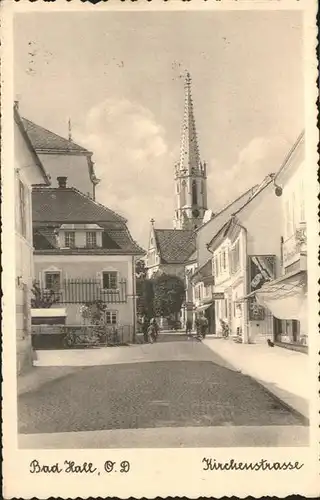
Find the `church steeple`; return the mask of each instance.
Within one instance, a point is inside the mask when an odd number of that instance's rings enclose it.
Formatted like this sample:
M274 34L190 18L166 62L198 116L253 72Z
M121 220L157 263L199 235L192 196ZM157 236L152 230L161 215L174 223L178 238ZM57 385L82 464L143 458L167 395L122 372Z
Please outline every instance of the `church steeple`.
M185 96L184 113L181 137L180 150L180 158L175 167L175 182L176 188L177 206L174 223L177 229L192 229L197 227L201 224L207 205L206 172L206 167L205 163L201 163L198 144L194 114L193 103L191 88L191 77L188 71L185 78Z
M185 81L185 100L183 124L182 128L180 148L180 157L179 166L180 170L186 170L191 173L192 169L196 169L200 168L200 161L197 137L195 122L191 89L191 77L189 72L187 71Z

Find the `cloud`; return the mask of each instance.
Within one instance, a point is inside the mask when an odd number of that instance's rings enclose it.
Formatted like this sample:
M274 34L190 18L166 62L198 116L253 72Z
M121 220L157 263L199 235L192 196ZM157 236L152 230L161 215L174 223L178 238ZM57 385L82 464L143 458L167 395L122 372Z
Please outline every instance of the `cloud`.
M101 181L97 189L97 200L126 217L133 236L143 245L147 245L151 216L156 220L157 227L172 227L172 220L174 212L174 186L173 182L174 158L166 140L165 131L149 110L142 106L125 99L107 99L89 111L84 127L74 131L75 140L87 147L94 152L95 170Z
M94 152L95 170L101 181L97 189L97 200L114 210L128 219L128 226L134 238L143 246L147 246L151 218L155 219L157 228L172 228L175 204L174 183L174 164L179 154L179 145L173 148L167 139L163 128L156 120L155 116L145 107L125 99L108 99L90 110L83 128L74 131L75 140ZM236 162L229 167L221 164L214 158L208 165L208 206L215 211L230 202L255 184L260 183L268 173L277 171L290 145L281 137L255 137L240 151Z
M259 184L263 180L265 176L271 173L276 173L279 169L282 161L290 146L287 141L279 137L268 137L258 137L254 138L239 152L237 160L234 165L228 168L222 165L213 158L208 167L208 203L215 211L230 202L255 184Z

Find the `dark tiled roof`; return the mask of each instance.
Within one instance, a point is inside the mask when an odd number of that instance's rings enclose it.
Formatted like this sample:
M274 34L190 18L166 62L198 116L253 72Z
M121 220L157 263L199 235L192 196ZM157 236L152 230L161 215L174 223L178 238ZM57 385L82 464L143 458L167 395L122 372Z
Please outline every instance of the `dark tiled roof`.
M30 139L32 144L36 151L43 151L48 150L66 152L78 153L87 154L91 154L89 151L75 143L64 138L40 126L25 118L22 118L23 125Z
M18 107L16 104L14 107L14 119L19 128L21 134L22 134L25 141L34 160L35 164L39 169L42 175L44 180L43 184L48 185L50 185L50 180L48 176L40 159L37 154L30 138L25 129L23 121L19 113Z
M57 248L57 239L54 230L55 229L43 227L38 229L34 229L33 236L33 242L34 248L39 248L48 250Z
M166 229L155 229L154 231L158 250L160 257L162 263L172 264L177 263L185 263L190 256L196 249L196 236L193 230Z
M146 253L133 239L126 225L126 220L108 208L94 201L74 188L35 188L32 192L32 201L34 236L34 244L36 253L96 254L127 254L142 255ZM104 229L102 238L103 244L103 248L87 249L89 248L73 249L59 249L56 237L56 231L60 226L66 222L71 223L92 223L97 224Z
M58 222L62 224L66 222L71 223L89 223L112 222L127 222L124 218L114 212L110 209L94 201L90 198L74 188L35 188L32 193L33 222Z
M192 280L197 281L195 280L201 281L201 279L208 277L212 275L212 260L210 257L201 267L197 268L191 277Z
M96 255L103 254L126 254L143 255L145 252L132 238L125 224L122 224L121 229L114 230L110 229L105 229L102 238L102 248L72 248L68 249L64 248L59 248L55 232L57 228L38 227L34 228L33 238L33 242L36 253L53 254L92 254Z
M197 251L195 250L190 256L187 260L187 263L191 263L195 261L197 261Z

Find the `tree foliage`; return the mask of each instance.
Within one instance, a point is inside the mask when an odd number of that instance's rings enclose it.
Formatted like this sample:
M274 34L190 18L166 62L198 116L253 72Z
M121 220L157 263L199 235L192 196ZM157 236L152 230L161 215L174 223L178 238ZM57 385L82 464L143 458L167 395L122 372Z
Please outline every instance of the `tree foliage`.
M35 309L44 308L49 308L56 302L57 302L56 294L51 290L42 290L39 285L35 280L31 289L32 296L31 299L31 307Z
M154 293L153 292L153 284L152 280L147 279L147 270L145 266L145 262L142 260L137 260L135 269L136 279L136 283L137 305L137 314L140 316L146 316L150 318L154 315L153 304Z
M154 296L153 301L154 311L156 315L160 315L164 317L168 317L173 315L177 315L181 309L185 296L185 290L184 283L178 276L163 274L154 278L153 285Z

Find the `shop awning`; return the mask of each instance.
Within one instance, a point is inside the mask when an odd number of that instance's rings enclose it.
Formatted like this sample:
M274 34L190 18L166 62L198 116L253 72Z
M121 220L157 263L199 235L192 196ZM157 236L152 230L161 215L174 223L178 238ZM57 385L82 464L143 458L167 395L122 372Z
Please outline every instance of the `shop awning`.
M300 321L303 330L307 330L307 274L305 270L285 275L264 285L259 289L238 300L247 300L251 297L255 297L259 305L269 309L276 318L287 320L294 319Z
M197 312L200 312L205 310L209 308L213 303L214 302L210 302L205 304L204 304L200 306L199 306L196 308Z

